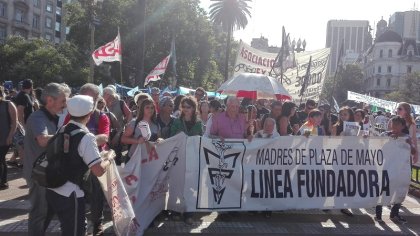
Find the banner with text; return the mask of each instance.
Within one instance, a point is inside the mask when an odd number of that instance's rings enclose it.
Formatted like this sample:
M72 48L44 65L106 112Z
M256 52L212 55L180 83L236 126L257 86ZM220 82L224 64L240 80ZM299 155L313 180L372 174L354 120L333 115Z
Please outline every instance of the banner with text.
M303 101L311 99L318 101L319 99L326 74L326 72L330 51L329 47L319 50L296 53L295 56L297 67L291 68L283 71L283 85L288 91L295 102L299 102L301 98L299 95L308 65L310 56L312 56L312 61L310 71L311 76L306 90L302 98ZM281 69L276 67L272 72L271 70L276 58L277 54L264 52L254 48L241 41L238 52L234 69L234 76L240 73L248 72L249 73L257 73L269 75L271 71L271 76L280 79Z
M128 196L132 203L138 224L131 233L137 235L142 235L144 231L158 214L166 208L182 212L184 211L182 195L183 193L185 166L185 147L186 135L182 133L177 135L158 144L143 145L139 145L126 165L119 167L119 172Z
M350 100L358 102L361 102L378 107L383 108L392 112L397 108L398 103L396 102L385 100L370 96L357 93L348 90L347 99ZM420 106L416 105L410 104L415 114L420 114Z
M301 209L318 209L365 208L402 202L407 194L410 178L410 159L409 146L403 139L377 138L343 137L332 138L328 137L282 137L276 140L254 139L251 143L243 140L225 140L224 144L221 141L198 137L191 137L187 139L185 185L184 195L187 211L247 211Z

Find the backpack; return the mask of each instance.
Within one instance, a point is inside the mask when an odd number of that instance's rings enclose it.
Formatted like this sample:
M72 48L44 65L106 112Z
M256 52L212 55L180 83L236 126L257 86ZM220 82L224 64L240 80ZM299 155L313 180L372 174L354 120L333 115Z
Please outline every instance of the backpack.
M33 166L32 175L32 180L41 186L49 188L56 188L64 185L67 181L76 182L75 184L81 185L81 178L84 176L77 176L77 173L82 172L87 170L78 171L68 167L70 167L72 162L71 158L75 158L73 154L78 151L69 147L73 146L78 147L81 140L87 132L80 128L74 130L70 132L66 132L66 126L62 126L59 130L48 142L46 150L38 156Z

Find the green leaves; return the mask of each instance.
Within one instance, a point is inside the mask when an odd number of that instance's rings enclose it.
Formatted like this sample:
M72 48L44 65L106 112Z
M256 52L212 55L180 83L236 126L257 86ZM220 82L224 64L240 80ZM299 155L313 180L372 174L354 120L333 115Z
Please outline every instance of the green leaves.
M84 75L82 71L82 66L79 64L80 56L77 52L77 48L67 43L57 46L48 41L41 39L36 39L26 40L20 37L9 37L5 44L0 45L0 61L1 59L0 73L5 80L10 80L15 82L15 84L24 79L29 78L35 81L35 86L42 86L50 82L66 82L74 86L76 81L84 80Z

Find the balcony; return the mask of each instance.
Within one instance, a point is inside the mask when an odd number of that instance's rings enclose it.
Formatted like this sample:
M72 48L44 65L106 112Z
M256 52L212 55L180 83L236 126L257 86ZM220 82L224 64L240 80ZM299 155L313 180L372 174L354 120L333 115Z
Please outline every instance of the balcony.
M13 22L13 26L16 28L23 29L28 31L32 29L31 28L30 24L24 21L22 21L14 20Z
M13 1L15 5L23 7L27 9L29 9L31 5L32 4L33 4L32 0L17 0Z

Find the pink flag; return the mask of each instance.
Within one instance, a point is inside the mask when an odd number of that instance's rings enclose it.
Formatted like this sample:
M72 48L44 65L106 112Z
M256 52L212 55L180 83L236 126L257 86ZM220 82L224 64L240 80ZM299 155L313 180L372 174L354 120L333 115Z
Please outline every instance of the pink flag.
M168 63L169 63L170 55L169 55L163 59L148 75L145 80L144 86L146 86L149 82L153 81L157 81L161 79L159 75L161 75L165 73Z
M121 46L120 35L118 31L118 34L116 38L112 41L102 46L97 49L92 53L92 57L96 65L100 65L103 62L121 61Z

